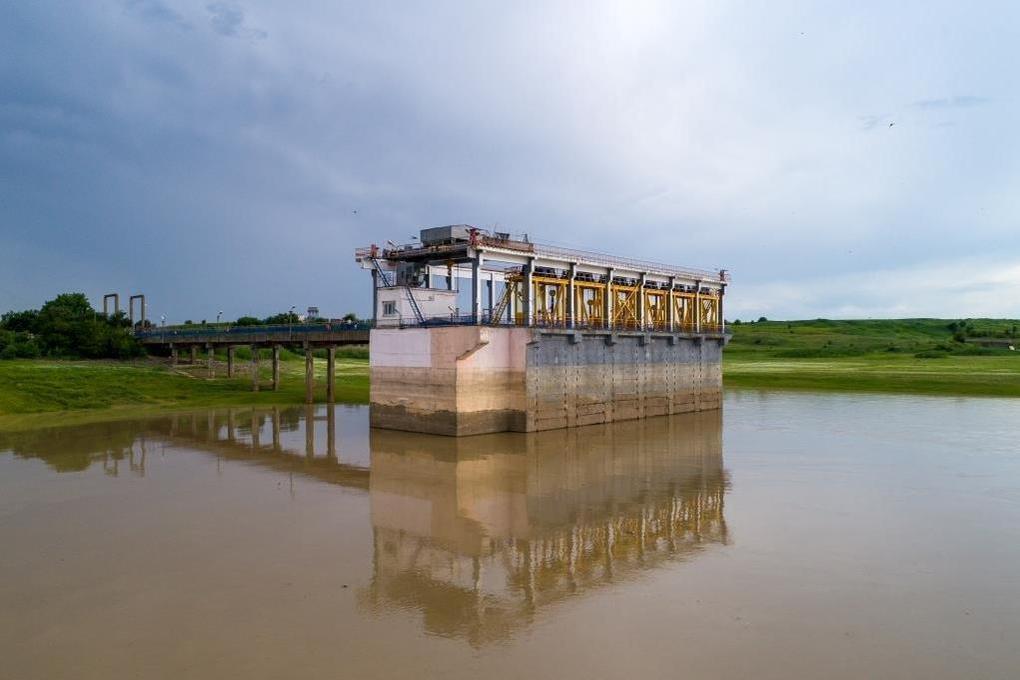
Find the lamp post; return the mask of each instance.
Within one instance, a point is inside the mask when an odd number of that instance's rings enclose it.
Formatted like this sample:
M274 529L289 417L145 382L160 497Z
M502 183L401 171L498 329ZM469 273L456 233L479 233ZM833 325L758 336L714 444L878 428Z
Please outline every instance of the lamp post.
M216 321L217 325L220 321L221 315L223 314L223 310L219 310L217 314Z
M294 311L297 305L292 305L289 310L288 313L289 335L289 339L293 339L292 335L292 331L294 316Z

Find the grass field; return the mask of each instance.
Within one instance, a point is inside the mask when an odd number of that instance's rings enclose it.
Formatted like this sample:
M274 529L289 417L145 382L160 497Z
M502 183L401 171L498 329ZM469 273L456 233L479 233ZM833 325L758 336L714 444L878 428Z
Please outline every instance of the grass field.
M208 379L204 361L193 367L185 365L173 369L163 360L150 359L129 362L25 360L0 361L0 429L23 429L52 418L53 412L61 412L61 422L78 422L91 419L101 413L102 417L134 415L161 409L232 405L302 403L304 399L304 359L281 361L281 390L272 392L269 362L263 362L260 374L261 392L251 392L251 376L246 363L239 362L238 376L230 379L223 377ZM337 359L336 396L339 401L350 403L366 403L368 398L368 367L366 359L343 357ZM325 360L316 358L315 363L317 399L325 399ZM216 370L219 376L225 376L226 364L217 364Z
M724 355L724 383L731 388L800 389L913 393L939 395L1020 396L1020 352L978 346L973 336L994 337L1008 344L1018 322L1010 320L975 319L968 322L968 342L955 341L948 320L917 319L913 320L759 322L730 326L734 336ZM162 409L231 405L303 403L304 396L304 358L284 352L281 391L269 391L270 373L269 361L262 362L262 392L252 393L247 350L238 350L238 377L208 379L203 359L194 367L184 365L173 370L165 360L150 359L131 362L27 360L0 361L0 429L23 429L51 420L59 411L61 423L139 414ZM366 348L349 348L338 359L337 400L349 403L368 402L368 369ZM325 360L316 358L317 400L324 397ZM221 377L226 371L221 360L215 370Z
M871 391L953 395L1020 396L1020 353L1005 348L1018 323L1012 320L975 319L968 322L970 337L967 342L955 342L949 320L927 319L836 321L825 320L748 323L732 326L733 339L725 351L724 380L727 387L782 388ZM1004 343L1003 347L987 348L974 343L976 337L994 338Z

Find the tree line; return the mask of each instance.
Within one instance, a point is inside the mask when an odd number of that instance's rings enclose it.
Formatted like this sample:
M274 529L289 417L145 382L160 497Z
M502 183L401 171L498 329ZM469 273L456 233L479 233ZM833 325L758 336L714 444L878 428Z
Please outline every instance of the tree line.
M11 311L0 316L0 359L49 357L70 358L131 358L145 355L144 350L134 337L130 321L123 312L108 316L97 312L83 293L66 293L48 301L38 310Z

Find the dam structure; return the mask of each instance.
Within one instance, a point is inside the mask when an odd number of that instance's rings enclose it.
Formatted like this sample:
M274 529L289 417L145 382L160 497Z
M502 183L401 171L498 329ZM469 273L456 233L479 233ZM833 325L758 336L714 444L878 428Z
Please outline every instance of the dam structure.
M527 236L487 231L464 224L422 230L412 243L358 248L354 259L372 275L374 322L370 337L371 423L374 427L458 436L508 431L529 432L721 408L721 356L728 337L723 319L723 296L730 277L725 270L707 271L534 243Z

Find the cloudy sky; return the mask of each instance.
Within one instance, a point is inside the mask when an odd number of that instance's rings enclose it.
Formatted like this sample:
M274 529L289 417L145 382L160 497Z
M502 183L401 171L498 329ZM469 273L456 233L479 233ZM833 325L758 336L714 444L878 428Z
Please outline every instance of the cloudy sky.
M799 2L304 2L173 0L0 0L0 309L35 307L58 292L80 289L97 303L105 291L146 292L152 317L174 321L271 312L314 304L330 315L369 311L369 279L351 260L354 246L408 238L423 226L462 223L530 234L536 240L732 272L728 317L1020 316L1020 4L1009 2Z

